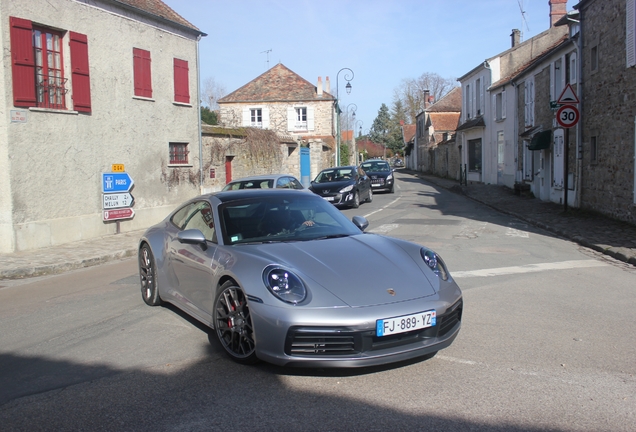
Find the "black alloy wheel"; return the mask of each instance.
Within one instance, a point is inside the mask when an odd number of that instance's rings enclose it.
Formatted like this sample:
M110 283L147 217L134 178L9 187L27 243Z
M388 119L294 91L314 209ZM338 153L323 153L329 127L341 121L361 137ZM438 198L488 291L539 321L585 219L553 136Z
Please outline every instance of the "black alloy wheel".
M141 291L142 297L145 303L151 306L157 306L163 304L159 294L157 286L155 260L148 244L144 244L140 249L138 258L139 264L139 270L141 286Z
M215 301L214 318L213 316L214 327L219 341L231 359L240 364L253 364L258 362L255 352L254 334L251 317L246 297L242 289L236 285L233 281L227 281L220 288Z

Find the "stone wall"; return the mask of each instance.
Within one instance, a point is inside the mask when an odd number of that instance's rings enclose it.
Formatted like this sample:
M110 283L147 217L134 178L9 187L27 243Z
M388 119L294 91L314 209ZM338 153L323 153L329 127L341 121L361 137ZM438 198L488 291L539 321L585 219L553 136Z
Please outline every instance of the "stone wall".
M625 40L626 18L626 0L595 0L581 3L583 41L582 58L583 97L581 118L582 124L582 145L581 206L632 223L636 223L636 207L634 203L634 124L636 113L636 69L632 67L626 68L626 45ZM594 47L598 54L598 67L592 71L591 53ZM592 160L592 141L596 138L596 160Z

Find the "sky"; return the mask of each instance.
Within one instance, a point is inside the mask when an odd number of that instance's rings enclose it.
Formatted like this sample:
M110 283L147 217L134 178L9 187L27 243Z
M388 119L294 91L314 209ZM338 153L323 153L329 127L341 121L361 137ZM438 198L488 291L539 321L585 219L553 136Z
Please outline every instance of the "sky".
M201 85L211 78L230 93L254 79L279 62L316 86L319 77L330 77L332 95L338 95L342 109L356 110L356 132L367 133L384 102L391 109L395 91L405 79L416 79L424 73L434 73L453 80L467 73L485 60L511 47L512 29L521 29L522 41L547 30L550 24L548 0L163 0L166 4L207 35L199 41ZM567 10L572 11L578 0L567 0ZM345 92L346 78L351 77L351 94Z

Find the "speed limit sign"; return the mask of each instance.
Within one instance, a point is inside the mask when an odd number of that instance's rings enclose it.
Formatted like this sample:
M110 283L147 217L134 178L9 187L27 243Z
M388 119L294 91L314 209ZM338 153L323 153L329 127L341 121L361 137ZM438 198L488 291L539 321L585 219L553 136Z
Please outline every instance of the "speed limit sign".
M571 105L564 105L559 108L556 114L556 120L561 126L565 128L569 128L574 126L578 123L580 115L578 110L575 106Z

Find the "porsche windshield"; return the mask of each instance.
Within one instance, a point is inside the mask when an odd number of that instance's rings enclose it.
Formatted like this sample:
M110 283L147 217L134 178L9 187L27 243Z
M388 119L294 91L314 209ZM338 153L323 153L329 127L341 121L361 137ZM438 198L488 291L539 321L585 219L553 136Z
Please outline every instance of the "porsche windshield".
M303 196L299 195L292 200L273 196L267 196L224 203L219 209L224 241L225 245L251 243L289 241L302 241L360 234L360 230L337 209L332 205L323 199L313 195Z

